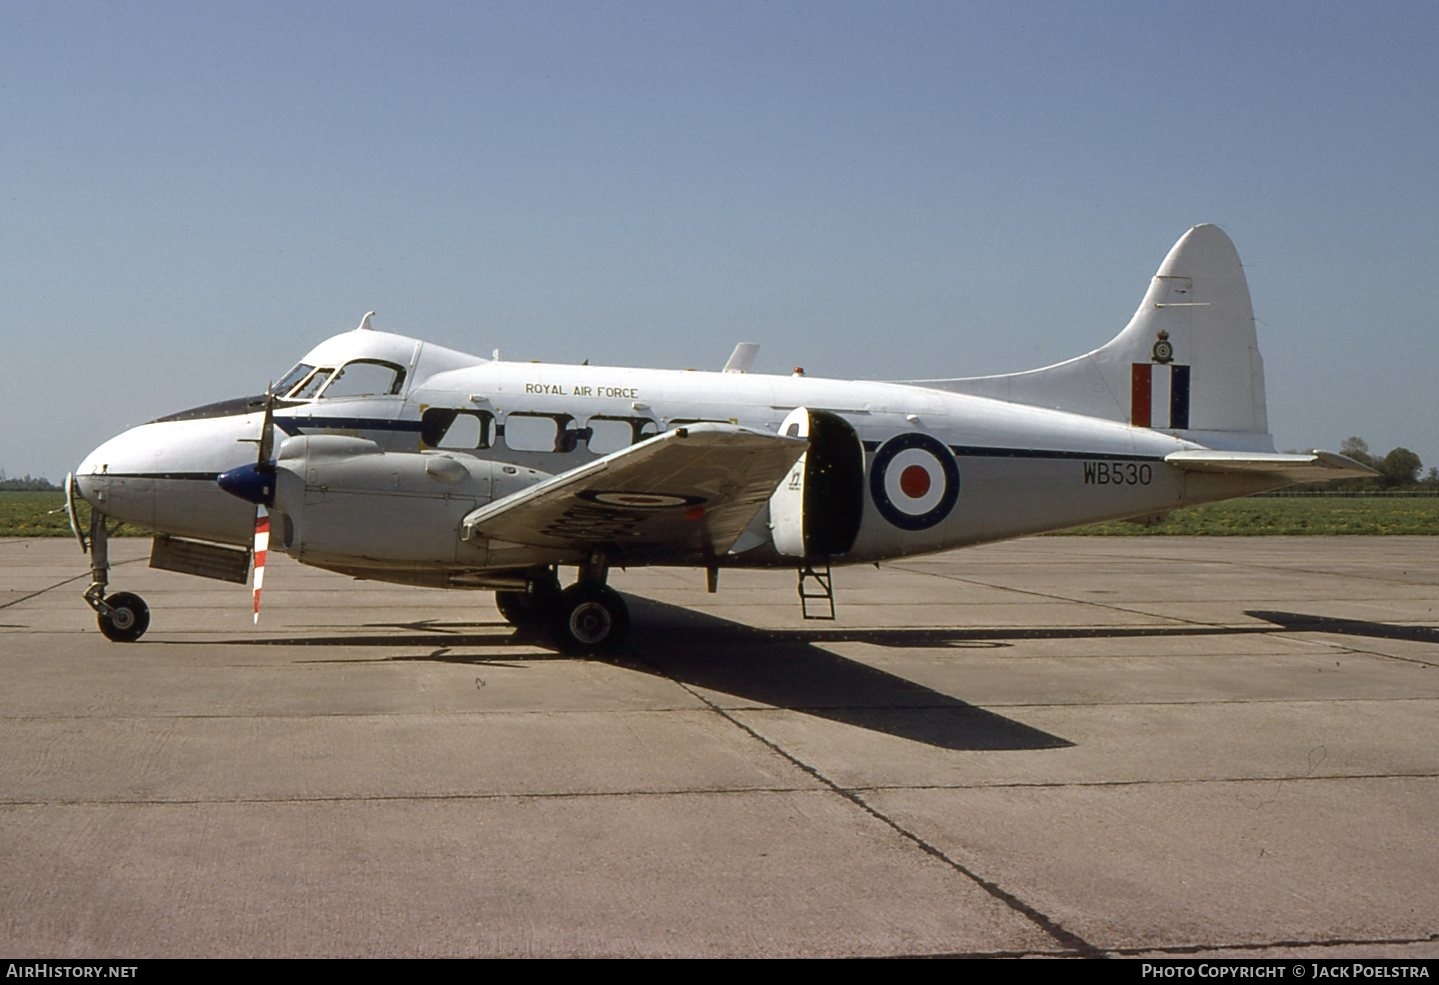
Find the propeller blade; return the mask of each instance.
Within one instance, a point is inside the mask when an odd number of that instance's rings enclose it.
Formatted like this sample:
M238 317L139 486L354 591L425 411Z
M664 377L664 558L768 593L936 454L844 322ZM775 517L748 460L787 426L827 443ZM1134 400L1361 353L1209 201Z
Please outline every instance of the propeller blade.
M238 466L218 475L215 480L221 489L239 498L261 506L271 506L274 502L276 468L271 459L273 452L273 412L275 401L273 389L266 389L261 431L257 443L258 451L255 463Z
M264 505L257 505L253 550L253 582L252 586L253 602L253 620L256 625L259 619L262 587L268 547L270 528L269 514Z
M261 480L261 487L268 495L255 500L256 505L253 552L252 610L254 624L258 626L264 575L269 543L270 523L266 502L273 502L275 471L271 461L273 450L273 413L275 402L273 382L266 388L264 410L256 464L254 468L255 477Z
M273 449L273 413L275 402L275 396L272 383L266 388L263 419L258 451L257 464L261 466L267 466L271 460Z

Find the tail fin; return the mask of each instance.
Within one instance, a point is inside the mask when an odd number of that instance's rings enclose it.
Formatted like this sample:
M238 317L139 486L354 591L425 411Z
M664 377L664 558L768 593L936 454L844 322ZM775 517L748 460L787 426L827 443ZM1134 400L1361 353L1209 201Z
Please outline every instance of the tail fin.
M1259 449L1273 447L1268 432L1262 361L1257 344L1250 295L1238 255L1228 236L1216 225L1198 225L1189 230L1167 254L1129 325L1106 345L1079 357L1044 368L1010 375L916 382L941 389L1067 411L1175 433L1211 447Z

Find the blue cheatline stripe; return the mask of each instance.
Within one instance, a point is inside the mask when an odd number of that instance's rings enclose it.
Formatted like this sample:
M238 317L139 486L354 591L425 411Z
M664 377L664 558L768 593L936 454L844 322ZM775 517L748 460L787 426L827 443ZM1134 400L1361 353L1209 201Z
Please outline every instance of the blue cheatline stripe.
M951 452L960 457L975 457L1045 459L1156 462L1163 460L1164 456L1087 451L1077 451L976 446L949 445ZM879 448L881 441L862 441L865 451L874 452Z
M303 431L320 430L335 430L408 431L418 433L423 429L419 420L404 420L325 417L282 417L276 416L273 423L286 434L292 436Z
M1170 398L1170 428L1175 429L1188 429L1190 413L1190 365L1173 365Z
M92 478L97 479L144 479L177 480L215 482L218 472L187 472L173 471L171 472L152 472L130 473L116 472L88 473L76 477L86 479Z
M968 446L949 446L956 456L969 457L1026 458L1045 459L1129 461L1161 461L1163 456L1100 452Z

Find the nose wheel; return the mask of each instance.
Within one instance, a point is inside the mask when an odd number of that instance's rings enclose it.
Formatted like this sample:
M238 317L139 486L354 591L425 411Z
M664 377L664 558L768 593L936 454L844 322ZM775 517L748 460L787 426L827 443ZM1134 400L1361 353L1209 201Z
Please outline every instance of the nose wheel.
M150 619L149 608L142 598L131 593L119 592L104 598L101 608L97 608L97 622L100 632L108 639L115 642L135 642L148 630Z
M67 512L82 549L90 555L92 581L83 598L97 614L97 624L102 635L114 642L135 642L146 632L150 623L150 609L143 599L133 593L121 592L105 595L110 567L108 559L108 539L110 531L103 513L98 509L92 509L88 542L81 529L75 504L76 487L73 477L67 477Z

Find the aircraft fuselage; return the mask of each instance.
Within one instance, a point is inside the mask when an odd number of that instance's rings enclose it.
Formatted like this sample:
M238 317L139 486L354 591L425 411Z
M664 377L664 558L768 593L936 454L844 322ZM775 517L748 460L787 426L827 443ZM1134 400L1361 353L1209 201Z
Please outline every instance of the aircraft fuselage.
M851 425L863 448L865 478L859 534L838 563L866 562L944 549L1096 521L1166 512L1181 505L1223 498L1276 484L1242 476L1200 476L1167 465L1164 455L1201 446L1163 431L912 385L809 377L482 361L421 380L405 394L286 401L274 410L276 444L297 435L336 434L370 439L388 453L467 455L557 475L651 435L701 421L717 421L773 433L796 407L835 414ZM96 449L76 471L84 498L117 519L176 535L239 544L249 543L252 510L214 485L214 476L253 460L263 414L223 408L210 416L180 415L132 428ZM720 563L766 565L791 562L758 543ZM875 465L880 449L901 436L914 443L899 453ZM369 358L367 333L354 332L351 359ZM474 504L462 498L453 505L454 525Z
M1367 474L1365 466L1329 452L1276 453L1268 430L1263 371L1244 271L1230 239L1215 226L1195 226L1169 250L1130 323L1106 344L1068 361L1012 375L893 383L745 373L756 347L742 343L722 373L489 360L372 328L369 314L358 329L321 342L273 388L273 396L208 405L135 427L100 446L80 465L72 488L103 514L159 532L152 564L235 580L270 544L303 562L358 576L412 584L495 588L502 613L517 625L543 620L562 650L585 653L619 644L629 619L622 601L604 582L612 565L693 565L707 568L713 588L720 567L790 565L799 571L801 600L812 576L832 604L829 566L884 560L1112 519L1152 517L1180 507L1303 482ZM108 601L104 524L91 524L93 581L86 596L111 638L137 639L149 619L139 600L123 592ZM560 589L557 568L575 566L576 584Z

